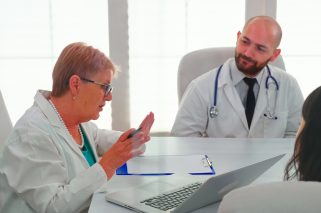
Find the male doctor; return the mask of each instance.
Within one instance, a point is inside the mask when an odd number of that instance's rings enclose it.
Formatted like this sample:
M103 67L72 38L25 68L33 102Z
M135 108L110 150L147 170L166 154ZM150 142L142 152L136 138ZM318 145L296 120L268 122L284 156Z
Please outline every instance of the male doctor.
M282 69L269 65L268 62L275 60L281 51L278 47L280 43L282 35L282 31L279 25L273 18L266 16L258 16L250 19L245 25L242 32L237 32L237 40L235 52L235 57L228 60L223 64L221 68L216 68L193 80L184 94L172 130L172 135L176 136L211 137L225 137L229 138L238 137L269 138L294 137L299 126L303 96L296 80ZM216 77L218 79L217 83L216 110L213 109L215 82Z

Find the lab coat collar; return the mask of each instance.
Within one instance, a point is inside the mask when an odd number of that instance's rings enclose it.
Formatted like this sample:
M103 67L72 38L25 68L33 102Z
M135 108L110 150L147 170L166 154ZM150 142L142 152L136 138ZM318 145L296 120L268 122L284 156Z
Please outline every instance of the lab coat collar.
M45 115L49 121L51 125L55 126L56 127L61 127L62 125L62 124L57 114L49 102L49 100L48 102L51 93L50 91L40 90L39 89L34 98L35 104L37 104L41 110Z
M62 137L71 148L74 152L76 152L83 161L83 164L87 166L88 168L88 164L86 160L81 151L70 134L67 134L65 127L60 120L57 114L53 108L48 100L50 96L51 92L49 91L42 90L38 90L37 94L36 94L34 99L36 104L38 105L40 109L44 114L47 118L49 122L52 126L54 130L57 134L58 136ZM90 142L92 149L94 149L94 147L90 137L87 137ZM95 151L93 150L96 159L97 160L98 159ZM86 128L83 128L85 132L86 132Z
M221 69L221 71L219 77L218 84L218 88L220 88L227 84L230 84L231 83L231 79L230 70L231 69L230 65L234 59L232 58L231 58L227 60L223 65ZM217 74L216 72L215 76Z

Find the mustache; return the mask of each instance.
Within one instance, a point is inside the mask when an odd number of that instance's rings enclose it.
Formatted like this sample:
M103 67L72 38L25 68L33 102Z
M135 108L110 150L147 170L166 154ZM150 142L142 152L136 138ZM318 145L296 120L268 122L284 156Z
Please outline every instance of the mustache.
M251 58L246 56L242 54L240 54L239 57L247 61L254 63L256 63L256 61Z

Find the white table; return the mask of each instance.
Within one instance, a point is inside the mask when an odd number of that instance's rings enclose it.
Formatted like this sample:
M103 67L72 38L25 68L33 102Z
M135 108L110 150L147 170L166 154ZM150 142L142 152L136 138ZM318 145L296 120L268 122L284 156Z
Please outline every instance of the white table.
M256 180L252 184L275 181L282 181L284 168L293 151L294 145L294 139L243 139L235 138L231 139L225 138L220 139L216 138L164 137L154 137L148 142L145 155L152 155L207 154L212 161L216 174L220 174L252 164L280 154L288 154ZM165 177L139 176L119 176L115 175L104 187L109 192L115 191L161 178L182 178L174 175ZM104 198L104 193L96 192L94 195L90 206L89 213L104 213L109 212L118 213L133 212L127 209L105 201ZM207 212L216 212L219 204L217 203L194 211L198 213ZM194 177L186 175L186 177L193 178L206 178L204 177Z

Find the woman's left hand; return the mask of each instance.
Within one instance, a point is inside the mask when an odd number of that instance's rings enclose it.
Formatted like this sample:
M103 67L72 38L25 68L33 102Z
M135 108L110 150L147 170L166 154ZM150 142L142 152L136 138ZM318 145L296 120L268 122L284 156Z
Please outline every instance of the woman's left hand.
M154 113L152 112L150 112L144 119L140 125L139 127L142 129L140 130L146 135L144 136L148 136L150 134L150 130L154 122Z

